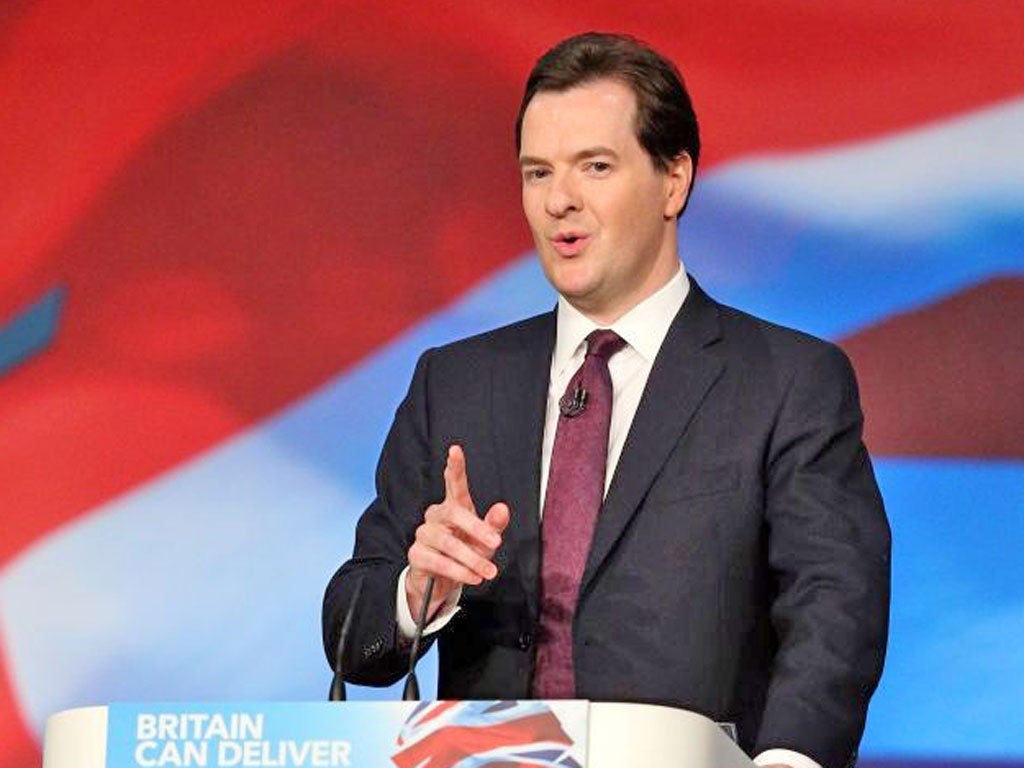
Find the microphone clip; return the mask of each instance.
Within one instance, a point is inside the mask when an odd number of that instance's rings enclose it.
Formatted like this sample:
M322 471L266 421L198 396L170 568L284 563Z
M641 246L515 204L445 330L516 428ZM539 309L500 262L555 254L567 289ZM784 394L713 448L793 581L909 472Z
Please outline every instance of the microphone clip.
M559 401L559 409L561 414L567 418L573 418L579 415L585 411L588 397L588 393L581 380L577 380L571 396L567 391Z

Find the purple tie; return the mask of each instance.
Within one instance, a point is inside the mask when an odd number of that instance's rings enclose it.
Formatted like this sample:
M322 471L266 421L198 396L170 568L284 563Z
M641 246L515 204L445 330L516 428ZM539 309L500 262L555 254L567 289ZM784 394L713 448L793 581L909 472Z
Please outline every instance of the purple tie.
M575 694L572 630L580 584L603 499L612 401L612 386L607 360L625 345L625 341L611 330L596 330L587 337L587 353L583 363L570 381L560 402L560 414L551 459L542 523L541 607L532 693L537 698L572 698Z

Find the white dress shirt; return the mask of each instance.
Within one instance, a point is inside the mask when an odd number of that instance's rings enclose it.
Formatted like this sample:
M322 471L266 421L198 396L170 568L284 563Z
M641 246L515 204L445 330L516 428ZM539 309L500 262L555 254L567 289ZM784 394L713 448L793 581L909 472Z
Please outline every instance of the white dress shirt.
M610 358L608 363L613 389L613 396L604 490L608 489L656 357L672 322L682 306L689 291L689 281L681 264L679 270L663 287L634 307L610 326L627 344ZM605 327L597 324L560 296L558 301L556 341L552 355L542 449L541 481L539 511L543 512L551 458L559 416L559 401L572 377L582 364L586 354L586 337L594 330ZM782 749L772 749L759 754L754 761L758 766L780 763L797 768L822 768L816 762L800 753ZM398 627L401 637L411 639L415 631L415 624L404 593L408 565L399 578L396 598ZM459 588L448 598L425 629L425 633L433 633L444 627L457 611L461 592Z
M655 359L671 324L683 304L689 289L689 280L681 267L669 282L613 323L609 328L626 342L626 346L610 358L608 363L613 389L613 396L604 488L607 492ZM591 332L602 327L575 308L563 297L559 297L557 312L557 335L552 357L542 452L540 510L543 510L552 452L560 413L558 404L572 377L584 361L587 349L586 338Z

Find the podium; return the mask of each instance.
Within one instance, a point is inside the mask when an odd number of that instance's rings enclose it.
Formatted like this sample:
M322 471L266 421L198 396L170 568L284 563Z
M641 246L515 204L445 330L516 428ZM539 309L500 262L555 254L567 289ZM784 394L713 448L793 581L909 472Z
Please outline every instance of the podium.
M438 768L516 764L560 766L570 768L752 768L752 762L714 721L692 712L655 705L577 701L514 701L291 703L174 703L124 704L70 709L51 716L46 724L42 768Z

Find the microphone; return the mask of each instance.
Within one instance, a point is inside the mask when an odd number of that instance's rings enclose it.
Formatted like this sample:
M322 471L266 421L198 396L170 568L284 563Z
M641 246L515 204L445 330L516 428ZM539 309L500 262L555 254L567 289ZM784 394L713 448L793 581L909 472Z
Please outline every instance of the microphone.
M417 621L410 652L409 672L408 672L402 698L403 701L420 701L420 694L418 681L415 675L415 667L418 660L419 648L427 618L427 613L434 587L434 576L429 576L427 580L423 602Z
M335 702L346 701L346 691L343 679L343 654L347 644L356 607L359 601L365 577L365 573L359 579L354 590L351 601L345 616L339 636L335 657L334 674L329 693L329 702Z
M588 393L581 380L577 380L572 394L566 393L559 401L559 409L561 414L568 418L573 418L579 415L585 410L588 397Z

